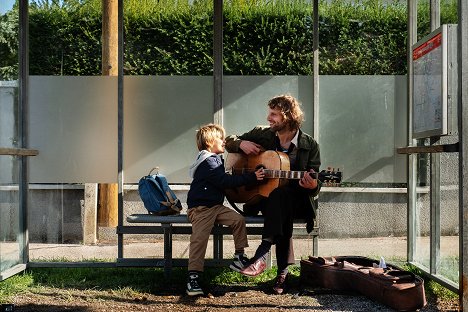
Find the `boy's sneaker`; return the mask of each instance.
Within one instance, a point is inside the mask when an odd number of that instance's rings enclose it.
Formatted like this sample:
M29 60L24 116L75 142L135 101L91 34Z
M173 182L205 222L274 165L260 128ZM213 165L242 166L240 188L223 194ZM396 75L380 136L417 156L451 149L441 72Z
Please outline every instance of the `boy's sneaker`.
M233 262L230 264L230 268L235 271L238 272L239 272L248 264L249 260L245 254L240 254L242 255L235 255L234 258Z
M198 274L192 274L194 273L190 274L189 275L187 283L187 287L186 292L189 296L204 295L204 293L202 289L199 284L199 279Z

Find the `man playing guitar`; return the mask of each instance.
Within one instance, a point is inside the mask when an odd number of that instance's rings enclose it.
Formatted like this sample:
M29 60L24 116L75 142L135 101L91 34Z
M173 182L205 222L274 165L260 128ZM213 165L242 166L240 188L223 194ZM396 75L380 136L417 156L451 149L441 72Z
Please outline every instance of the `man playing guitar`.
M314 200L320 190L321 182L308 173L300 179L294 180L273 190L268 197L264 199L258 204L264 218L262 241L250 263L240 272L247 276L255 276L263 272L266 267L266 257L272 245L276 244L276 256L278 267L278 271L275 285L273 289L275 293L282 294L285 289L288 272L288 265L294 263L294 257L292 241L293 224L294 219L301 218L305 219L307 223L307 232L311 232L313 228L313 223L316 213L316 204ZM320 165L320 153L318 143L309 135L303 132L300 128L303 121L303 113L298 100L289 95L282 95L272 98L268 103L268 114L267 119L269 126L258 126L250 131L239 136L233 135L226 138L226 150L231 153L242 152L248 155L256 155L266 150L274 150L283 152L288 155L291 169L312 172L318 172Z

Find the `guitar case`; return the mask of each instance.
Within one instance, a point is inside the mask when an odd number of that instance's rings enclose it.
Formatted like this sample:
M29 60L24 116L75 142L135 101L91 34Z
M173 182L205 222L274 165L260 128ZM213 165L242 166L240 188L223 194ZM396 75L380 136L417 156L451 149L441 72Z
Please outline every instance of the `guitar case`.
M393 265L387 264L385 268L378 268L379 261L364 257L354 256L337 256L335 257L309 257L309 259L304 259L300 261L301 270L300 277L302 285L306 285L325 288L342 291L355 291L367 297L399 311L415 311L425 306L426 302L423 279L409 271L405 271Z

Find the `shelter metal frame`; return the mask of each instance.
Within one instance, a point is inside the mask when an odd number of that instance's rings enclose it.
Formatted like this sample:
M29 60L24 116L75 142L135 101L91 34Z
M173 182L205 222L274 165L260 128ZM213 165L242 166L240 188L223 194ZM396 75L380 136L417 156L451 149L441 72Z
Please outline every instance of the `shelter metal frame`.
M431 267L427 274L432 278L459 292L460 297L460 305L463 311L468 311L468 295L466 287L468 280L466 276L468 269L468 202L463 200L468 197L468 156L468 145L464 139L468 134L468 69L468 1L458 0L458 117L459 143L455 146L447 147L434 144L427 147L415 146L415 142L408 132L408 147L399 152L408 153L408 234L407 261L413 264L416 232L415 227L416 195L416 153L431 153L431 178L435 192L431 197L431 237ZM28 37L29 33L28 0L19 0L19 110L21 118L20 129L20 149L0 149L0 155L14 155L21 158L20 209L20 246L23 264L12 271L12 275L28 266L33 267L107 267L116 266L116 263L39 263L29 262L28 251L27 199L28 177L27 157L32 156L38 151L28 149L27 126L28 94L29 84ZM438 174L440 158L435 153L457 150L459 154L459 224L460 228L459 251L460 258L459 263L459 287L450 283L437 275L438 247L440 247L440 231L437 230L440 225L437 215L440 214L439 178ZM123 106L124 79L123 70L123 8L124 0L118 0L118 117L118 224L123 226L123 184L124 180L123 159L123 127L124 123ZM214 122L223 123L222 101L222 80L223 76L222 65L222 0L214 0L214 95L213 112ZM319 101L319 52L318 0L313 0L314 62L313 66L314 122L313 136L318 137L319 127L318 117ZM416 42L417 34L417 0L407 0L408 15L408 78L411 77L412 71L410 52L412 44ZM431 30L439 26L440 0L431 0ZM123 257L123 235L118 233L118 257ZM411 107L412 80L408 79L408 108ZM411 109L408 110L408 128L411 132L412 120Z
M413 74L412 45L417 42L417 0L407 0L408 10L408 39L407 54L408 72L408 92L407 96L408 108L408 147L398 149L399 153L409 154L408 165L408 232L407 261L421 269L423 273L448 288L459 293L461 306L468 310L464 293L465 277L468 267L466 262L467 250L463 246L467 239L467 223L468 217L466 213L468 207L463 199L466 195L466 160L463 153L466 148L463 138L466 133L467 115L465 108L467 101L466 68L466 32L467 4L460 0L458 2L458 38L457 42L458 56L458 118L459 142L450 144L437 144L440 138L434 137L430 138L430 146L417 146L417 142L412 137L412 106L413 82L411 78ZM458 285L440 275L438 271L440 264L440 158L440 152L459 152L459 158L459 212L460 242L459 253L459 281ZM429 269L414 261L414 255L416 244L416 201L417 153L430 155L430 260ZM440 27L440 0L430 0L430 26L432 31Z

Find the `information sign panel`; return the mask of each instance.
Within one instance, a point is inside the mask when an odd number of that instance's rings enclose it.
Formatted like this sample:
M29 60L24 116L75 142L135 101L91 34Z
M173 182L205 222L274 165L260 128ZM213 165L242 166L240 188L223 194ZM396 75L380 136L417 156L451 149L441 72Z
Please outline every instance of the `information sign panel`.
M412 54L413 64L413 110L412 114L413 118L413 138L422 138L446 135L453 133L456 108L456 83L456 43L456 25L442 25L441 27L425 37L413 46Z

